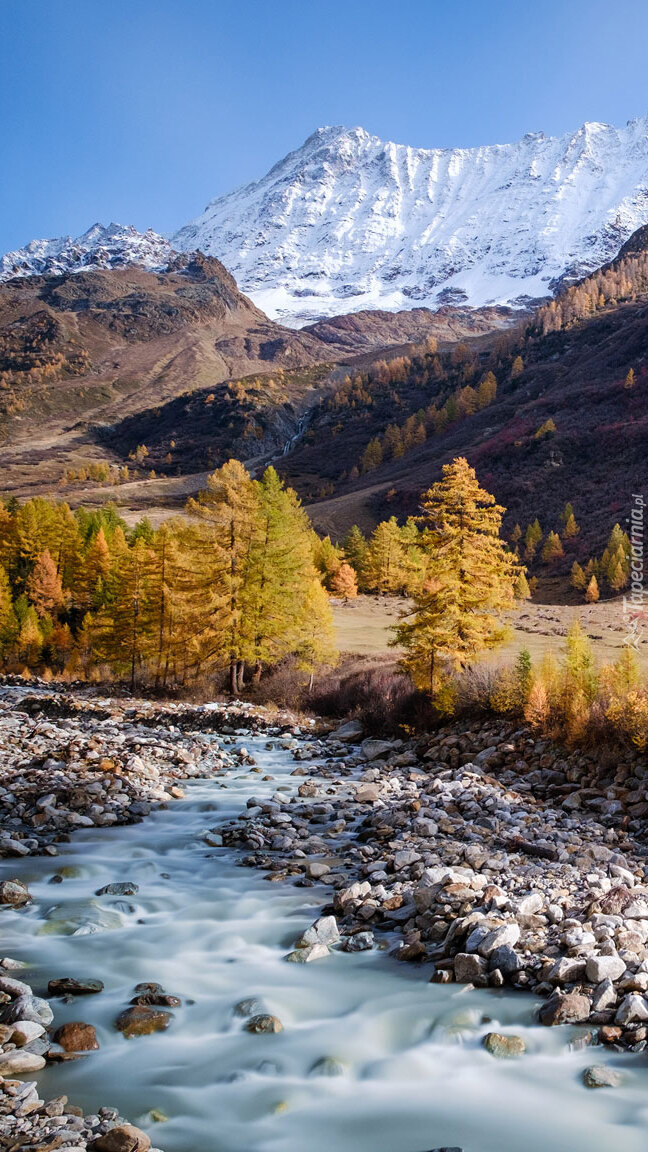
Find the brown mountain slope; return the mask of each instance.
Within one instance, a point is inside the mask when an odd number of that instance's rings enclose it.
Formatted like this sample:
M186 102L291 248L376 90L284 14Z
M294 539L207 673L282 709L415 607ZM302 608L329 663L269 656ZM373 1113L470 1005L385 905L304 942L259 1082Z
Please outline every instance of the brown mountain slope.
M0 286L0 460L3 466L3 490L23 495L51 488L69 470L89 462L124 464L140 443L151 446L146 472L153 466L170 476L210 468L224 455L235 453L247 458L279 450L298 431L300 418L327 392L329 374L333 380L357 356L370 358L383 347L434 332L451 339L465 330L485 332L510 322L505 310L487 309L483 313L401 314L336 319L325 332L291 330L273 322L240 293L233 278L217 260L195 253L177 258L163 274L136 267L87 271L61 276L17 279Z
M565 319L560 331L541 332L553 315L544 310L506 346L499 337L468 342L468 360L475 362L475 382L490 368L499 380L495 402L436 433L429 425L426 441L354 478L352 471L371 438L383 435L386 426L429 404L438 386L419 385L427 376L414 365L403 384L392 390L376 387L367 404L341 410L328 405L315 416L307 439L282 461L284 472L309 500L309 512L318 527L339 537L356 521L366 529L389 514L403 515L416 511L419 493L439 477L442 465L456 455L466 455L484 483L509 510L508 526L518 520L523 526L538 515L544 530L559 528L559 515L566 501L573 502L582 531L573 550L577 556L599 550L613 523L629 516L634 492L648 493L648 258L639 240L611 270L624 278L622 302L606 298L597 275L561 298ZM462 367L449 369L438 404L461 383ZM585 296L598 293L597 311L581 318ZM523 369L518 376L512 369L517 353L523 358ZM629 369L634 371L634 387L626 386ZM313 493L331 491L326 499L313 499Z

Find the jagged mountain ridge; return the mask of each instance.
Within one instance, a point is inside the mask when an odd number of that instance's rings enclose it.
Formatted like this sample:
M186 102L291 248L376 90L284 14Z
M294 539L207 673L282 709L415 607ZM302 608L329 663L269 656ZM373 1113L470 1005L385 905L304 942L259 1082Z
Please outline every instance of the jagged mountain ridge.
M96 223L81 236L33 240L23 248L7 253L0 258L0 281L32 275L63 275L78 271L115 268L137 265L152 271L164 271L175 254L170 242L150 229L143 233L132 227L112 223L107 226Z
M231 270L244 290L270 315L289 323L305 323L308 319L371 308L393 310L453 302L477 306L545 297L562 277L578 278L611 259L636 228L648 221L648 117L632 121L620 129L593 123L559 139L531 133L515 144L449 150L413 148L383 141L361 129L327 128L319 130L260 180L212 202L200 217L174 235L173 245L216 253Z

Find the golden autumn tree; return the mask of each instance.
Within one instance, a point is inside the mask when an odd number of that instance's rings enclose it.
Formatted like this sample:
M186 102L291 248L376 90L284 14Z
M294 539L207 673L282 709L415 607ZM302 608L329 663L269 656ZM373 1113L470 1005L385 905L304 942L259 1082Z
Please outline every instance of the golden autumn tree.
M328 597L318 578L310 579L303 592L298 621L297 643L295 647L298 667L309 675L309 692L312 690L315 672L318 667L335 665L338 658L335 629Z
M443 467L443 478L424 495L420 546L424 552L425 576L421 590L414 593L414 609L405 615L397 627L394 642L405 649L404 665L418 685L434 693L436 689L439 659L444 658L459 666L482 650L497 646L507 635L500 616L514 604L514 587L521 569L499 535L505 509L496 504L493 496L480 487L475 472L462 457Z
M586 603L595 603L599 601L600 593L598 583L595 575L592 575L587 586L585 597Z
M212 556L213 581L225 592L222 613L225 617L226 642L229 667L230 692L235 695L243 684L245 655L242 631L242 611L247 569L251 549L258 530L258 505L253 482L245 468L239 461L232 459L208 477L207 486L196 499L188 502L188 510L206 523L209 531L209 546Z
M343 561L334 576L331 582L331 590L334 595L345 600L357 597L358 591L356 576L354 570L348 562Z
M544 544L541 555L544 562L549 563L556 559L561 558L564 554L564 550L558 532L550 531Z
M92 635L94 648L100 659L109 663L118 673L127 675L132 689L136 686L139 672L148 662L153 652L153 616L150 584L151 558L150 552L143 540L139 538L120 560L116 576L114 598L98 617Z
M274 468L269 466L260 481L254 481L257 527L252 540L246 568L243 601L243 616L241 628L243 659L253 666L255 680L259 679L264 666L276 664L284 656L296 650L304 598L317 574L313 560L312 531L307 515L294 491L284 486Z
M54 562L47 547L37 558L33 569L27 581L27 593L39 616L43 617L54 613L64 605L64 596L61 581Z

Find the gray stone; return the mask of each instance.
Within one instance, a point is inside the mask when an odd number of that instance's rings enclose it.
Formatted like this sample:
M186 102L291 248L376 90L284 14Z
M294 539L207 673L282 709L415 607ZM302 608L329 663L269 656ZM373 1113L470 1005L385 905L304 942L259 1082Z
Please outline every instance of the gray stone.
M133 882L128 881L124 882L118 882L107 884L95 892L96 896L109 895L117 895L128 896L135 895L139 890L139 886Z
M592 1089L606 1087L610 1087L614 1088L620 1086L622 1078L619 1073L605 1065L594 1065L585 1069L583 1073L583 1081L586 1087Z
M352 953L370 950L374 947L375 941L374 934L370 931L361 931L345 938L342 944L342 950L348 953Z
M512 946L516 944L520 937L520 927L514 920L490 931L480 942L477 949L482 956L489 957L492 952L505 945Z
M42 1024L46 1027L53 1021L53 1012L47 1000L31 995L23 995L4 1007L0 1015L0 1019L5 1023L14 1023L25 1020Z
M344 742L355 742L361 739L363 735L363 726L358 720L352 720L346 722L333 732L329 738L335 738Z
M331 1056L326 1056L316 1060L309 1070L309 1076L316 1076L337 1077L345 1074L347 1070L347 1066L336 1058Z
M23 1075L27 1073L39 1071L45 1067L46 1062L43 1056L21 1049L8 1052L0 1053L0 1075L9 1078Z
M392 741L374 738L369 738L362 741L361 747L362 755L367 761L371 761L388 757L391 753L398 750L403 745L401 740Z
M515 975L522 966L520 958L513 948L509 945L501 945L493 950L488 957L488 966L491 971L499 970L503 976L508 977Z
M477 981L481 981L485 979L488 967L488 963L486 959L474 953L458 953L454 959L454 967L455 979L460 983L473 983Z
M621 1025L630 1023L648 1021L648 1004L644 996L632 993L625 996L618 1008L615 1017L615 1023Z
M521 1037L514 1035L505 1035L493 1032L485 1035L482 1042L484 1047L489 1053L497 1058L512 1058L522 1055L526 1050L526 1046L525 1042Z
M577 1023L586 1021L590 1015L591 1007L589 998L583 994L574 991L564 994L557 990L539 1009L539 1019L541 1024L548 1026L554 1026L569 1023Z
M320 944L328 946L337 943L340 938L337 922L335 917L331 915L318 918L299 938L296 944L296 948L305 948L311 945Z
M290 962L297 963L306 963L327 957L329 953L328 947L324 944L315 943L304 947L297 948L286 955L285 959Z

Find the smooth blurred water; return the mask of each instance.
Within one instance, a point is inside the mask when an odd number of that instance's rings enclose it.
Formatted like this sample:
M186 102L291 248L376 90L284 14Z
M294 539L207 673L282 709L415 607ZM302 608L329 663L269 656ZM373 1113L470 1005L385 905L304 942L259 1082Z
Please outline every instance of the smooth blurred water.
M447 1144L472 1152L642 1152L648 1148L648 1067L644 1056L618 1056L600 1048L570 1051L571 1031L534 1025L532 998L428 983L429 969L397 963L382 951L352 955L339 952L307 965L287 964L283 958L300 932L315 918L329 890L266 882L262 874L236 865L233 851L207 848L200 834L238 813L249 795L271 794L279 785L300 783L288 778L295 764L287 751L265 749L265 739L244 738L272 783L238 768L222 779L187 784L187 797L133 827L80 831L58 857L3 862L1 876L18 875L29 882L35 901L26 911L2 910L2 952L30 963L25 976L39 991L55 976L99 977L106 991L68 1004L55 1000L55 1023L82 1019L96 1025L101 1050L79 1061L51 1067L38 1077L42 1093L65 1093L90 1112L107 1103L144 1127L165 1152L420 1152ZM156 981L184 1001L167 1032L127 1041L113 1026L139 981ZM253 1036L232 1013L237 1000L256 995L285 1025L282 1034ZM496 1061L481 1048L481 1037L490 1030L513 1031L526 1039L528 1054L516 1061ZM617 1090L586 1090L580 1080L584 1066L602 1062L614 1064L625 1076ZM117 880L134 880L140 888L135 897L94 897L95 889ZM312 1075L313 1064L328 1055L345 1064L344 1076ZM151 1108L165 1112L168 1122L151 1122ZM47 883L51 875L64 869L62 884Z

